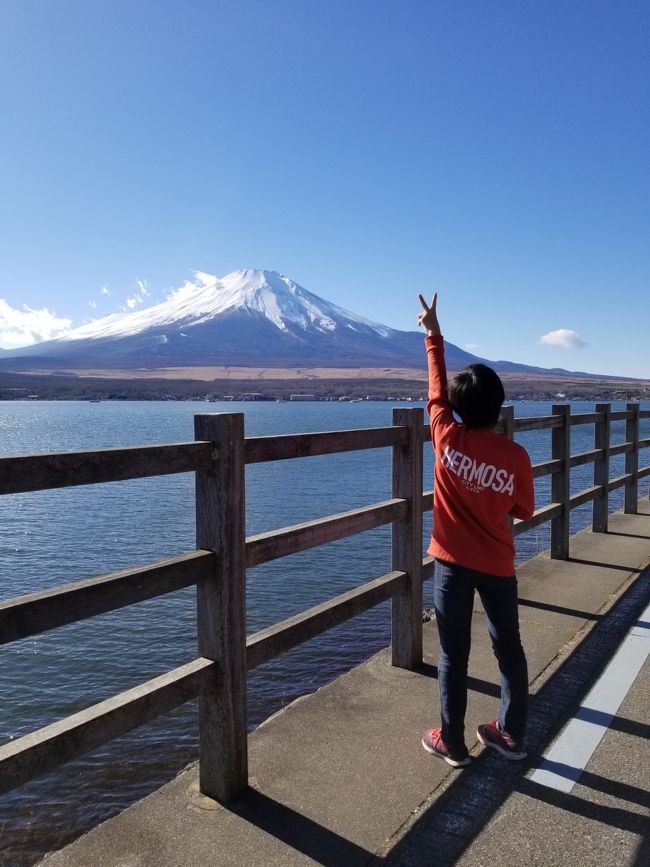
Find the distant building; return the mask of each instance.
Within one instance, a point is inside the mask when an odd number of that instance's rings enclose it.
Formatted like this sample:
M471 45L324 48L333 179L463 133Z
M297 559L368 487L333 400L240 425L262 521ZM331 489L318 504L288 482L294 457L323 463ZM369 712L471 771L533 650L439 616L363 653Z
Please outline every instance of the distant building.
M316 399L314 394L291 394L289 399L292 401L312 401Z
M264 399L263 393L245 392L247 393L242 393L241 398L242 401L259 401Z

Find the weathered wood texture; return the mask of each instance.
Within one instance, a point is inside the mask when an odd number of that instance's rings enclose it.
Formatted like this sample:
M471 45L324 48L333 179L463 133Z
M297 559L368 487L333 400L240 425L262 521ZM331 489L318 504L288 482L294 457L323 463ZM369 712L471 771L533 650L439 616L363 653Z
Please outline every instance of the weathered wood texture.
M631 447L625 454L625 473L632 477L630 481L625 487L624 500L624 512L630 514L637 514L638 490L639 450L638 444L640 427L639 414L640 407L638 403L626 405L630 416L626 422L625 438Z
M62 764L125 733L195 697L215 667L215 663L206 659L197 659L163 675L22 737L0 746L0 794L5 792L57 767Z
M543 416L539 417L527 417L515 419L515 432L520 432L544 429L552 429L562 425L562 420L556 416Z
M532 465L533 478L537 478L556 473L561 471L562 467L562 462L559 460L550 460L548 461Z
M501 430L502 434L512 441L514 440L514 406L509 405L509 406L502 407L500 414ZM513 532L514 522L513 516L509 515L507 518L511 533Z
M626 485L630 483L633 477L629 474L625 474L620 476L610 479L606 486L607 491L610 492Z
M403 572L391 572L354 589L254 634L247 639L248 668L251 669L270 660L312 638L389 599L406 588L408 576Z
M202 442L85 451L5 457L0 458L0 494L5 494L100 483L192 471L209 466L211 462L210 445Z
M393 413L393 424L405 427L408 433L406 443L393 447L392 460L392 497L405 499L408 504L407 516L392 523L392 543L391 566L393 571L407 572L407 587L393 597L392 612L392 662L395 666L411 669L421 663L423 650L422 621L422 582L420 574L422 562L422 510L421 505L423 481L423 450L419 432L422 426L422 409L394 408Z
M592 424L601 420L601 414L594 412L595 413L571 414L571 425L574 426L585 424Z
M571 496L569 500L569 508L572 509L591 501L595 501L601 492L600 486L592 486Z
M355 430L332 431L316 433L255 437L246 439L245 458L247 464L337 453L391 446L402 443L406 435L402 429L392 427Z
M435 558L427 555L423 559L421 569L421 577L423 582L432 578L433 578L435 566Z
M571 456L570 463L570 467L573 468L588 463L592 463L597 460L601 460L604 455L603 449L596 449L588 452L578 454Z
M544 523L546 523L562 516L564 509L563 503L552 503L536 510L530 518L523 520L515 518L513 530L515 537Z
M561 419L561 425L553 428L551 438L552 459L561 461L561 469L552 475L551 488L551 496L553 503L558 503L562 505L562 513L551 520L551 542L550 557L558 559L567 559L569 555L569 502L570 480L570 406L565 404L559 404L552 407L552 411L555 416Z
M501 429L501 433L511 440L514 440L515 428L515 415L514 406L510 405L502 407L500 415Z
M383 502L319 519L248 537L246 541L246 566L250 567L369 530L405 517L409 507L405 500L396 498Z
M215 568L211 576L197 585L198 655L217 662L215 675L202 691L199 700L200 787L203 794L225 803L243 792L248 784L246 673L245 541L245 501L244 418L243 413L195 415L195 437L211 442L215 459L212 469L199 471L196 477L196 515L197 547L213 551L215 555Z
M599 488L600 493L594 501L592 520L592 532L607 532L608 522L608 488L609 472L611 408L609 404L600 403L595 406L600 418L594 425L594 445L601 455L594 462L593 483Z
M205 551L197 551L134 569L125 570L60 586L52 589L26 595L0 603L0 644L30 636L190 586L206 579L214 570L214 553Z

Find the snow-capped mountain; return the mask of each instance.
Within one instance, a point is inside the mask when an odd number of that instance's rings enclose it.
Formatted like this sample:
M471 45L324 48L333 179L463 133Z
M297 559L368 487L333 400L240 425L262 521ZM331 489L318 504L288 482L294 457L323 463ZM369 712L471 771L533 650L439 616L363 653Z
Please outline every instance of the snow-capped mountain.
M151 368L177 366L334 367L402 367L425 368L422 333L399 331L371 321L324 300L276 271L245 269L218 278L201 272L158 305L132 312L110 315L72 330L63 337L3 354L1 368L27 369L41 366L67 368ZM449 343L445 346L448 368L457 369L480 359ZM497 361L496 369L537 371L541 369Z
M297 337L314 331L326 334L334 334L344 329L369 331L385 338L391 333L391 329L371 322L312 294L289 278L272 271L248 269L233 272L220 279L199 271L195 276L195 282L189 282L175 292L164 302L153 307L130 313L115 314L82 326L68 333L61 341L68 342L79 340L128 337L153 329L173 330L179 328L191 329L212 322L215 318L244 312L262 317L282 333L295 332Z
M415 332L403 332L373 322L322 299L276 271L247 269L233 272L221 278L199 272L163 303L133 312L114 314L86 324L71 331L63 337L12 351L12 359L20 358L22 368L35 367L47 360L62 367L122 368L211 365L281 366L423 366L422 335ZM469 363L474 357L457 349L460 364ZM5 369L11 361L3 359Z

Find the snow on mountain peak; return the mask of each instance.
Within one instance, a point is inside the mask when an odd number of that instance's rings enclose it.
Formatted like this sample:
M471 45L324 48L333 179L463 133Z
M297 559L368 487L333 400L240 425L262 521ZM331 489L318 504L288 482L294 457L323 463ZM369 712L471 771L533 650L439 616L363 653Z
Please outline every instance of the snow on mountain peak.
M274 271L248 268L234 271L221 278L203 271L194 272L193 278L171 292L165 301L152 307L126 313L114 314L79 327L68 333L62 340L72 340L130 336L152 328L180 327L187 329L224 314L246 312L263 316L281 331L300 329L307 331L314 330L324 333L332 333L342 328L356 330L368 328L384 338L393 333L391 329L358 316L311 293L286 276Z

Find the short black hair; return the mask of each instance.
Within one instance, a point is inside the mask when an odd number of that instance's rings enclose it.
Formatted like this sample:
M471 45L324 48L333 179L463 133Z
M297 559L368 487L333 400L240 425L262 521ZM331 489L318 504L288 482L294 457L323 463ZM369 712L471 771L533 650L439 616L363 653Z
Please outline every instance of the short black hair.
M457 373L448 386L448 397L453 410L459 415L463 423L469 428L473 429L494 427L498 423L501 407L505 398L505 394L502 382L497 374L492 368L480 363L470 365Z

